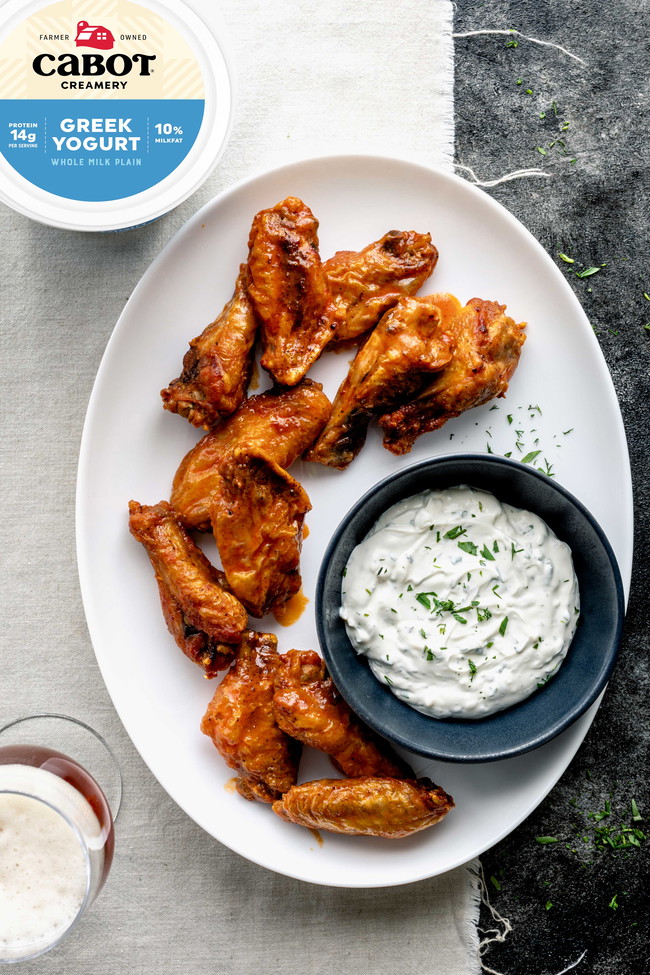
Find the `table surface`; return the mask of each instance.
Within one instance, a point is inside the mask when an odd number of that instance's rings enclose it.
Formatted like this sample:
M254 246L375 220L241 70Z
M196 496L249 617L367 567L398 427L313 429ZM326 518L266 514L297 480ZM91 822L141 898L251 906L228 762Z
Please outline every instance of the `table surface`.
M545 170L554 177L513 180L485 190L512 212L557 260L591 320L614 380L628 436L636 503L636 555L625 635L617 668L585 743L558 785L526 822L482 858L492 906L512 923L513 932L484 958L492 969L512 975L553 975L587 952L577 970L601 975L643 972L648 943L647 848L616 853L594 847L598 827L629 825L631 800L650 816L646 760L649 732L645 699L648 569L643 547L649 537L647 376L649 372L650 270L648 266L647 57L648 14L631 0L604 6L593 1L537 0L457 0L455 31L516 27L526 35L554 40L584 59L586 66L555 50L512 37L482 36L456 39L456 159L486 181L529 166ZM192 956L192 971L243 971L241 951L283 972L390 971L404 935L404 918L422 926L441 891L434 880L401 890L344 891L306 887L300 934L291 945L283 942L275 919L295 907L295 883L261 870L210 840L154 783L141 803L126 795L123 811L135 842L117 861L111 881L75 944L76 971L114 972L120 957L133 973L178 972L185 954ZM21 672L38 667L51 642L69 645L80 671L95 667L79 600L72 619L61 619L56 592L76 585L73 538L43 515L59 496L72 514L72 497L62 495L62 485L72 484L83 413L72 418L67 452L51 435L48 418L83 398L63 382L51 403L36 389L4 388L3 471L10 471L13 451L38 447L40 474L32 485L5 485L1 551L16 551L13 525L27 525L21 563L13 569L18 591L26 591L32 579L38 597L21 605L7 596L5 676L16 692L10 703L12 715L52 703L69 711L87 690L72 669L60 679L52 674L49 696L36 702ZM79 388L89 390L116 315L143 271L175 229L222 187L214 177L189 201L145 234L103 235L87 250L82 239L63 256L57 250L61 234L9 213L3 225L39 253L48 246L63 283L74 283L77 336L62 335L61 353ZM8 342L16 347L30 328L21 374L29 380L31 355L42 364L51 352L39 342L39 315L47 314L48 301L35 268L20 266L7 246L5 280L20 276L25 292L25 318L9 322ZM132 782L149 775L123 730L102 685L93 690L93 721L118 748ZM174 914L175 896L194 911L194 929L206 932L200 942L183 947L183 931L169 931L164 919ZM408 946L408 970L436 971L430 945ZM96 272L103 260L120 268L125 293L116 295ZM111 965L83 951L109 930ZM205 876L226 877L216 901L202 897ZM65 955L53 953L32 969L66 972ZM148 964L148 945L170 943L167 963ZM220 952L219 928L231 930L236 924L239 941ZM146 881L154 869L169 879L184 878L153 891ZM42 564L35 540L51 532L49 562ZM141 932L138 944L119 929L127 921ZM575 269L603 265L597 273L580 280ZM136 891L124 907L119 891ZM540 835L557 838L557 843L537 844ZM609 808L612 813L599 820L589 816ZM576 265L564 264L558 253L572 256ZM485 908L482 926L495 926ZM44 425L41 435L32 433L36 420ZM332 924L342 939L332 944Z
M586 66L555 50L519 38L487 35L456 39L456 159L486 181L529 166L552 173L553 179L526 178L485 189L527 226L562 268L592 323L613 378L627 433L635 495L635 560L625 633L620 656L602 705L582 747L558 785L528 820L481 859L493 908L511 921L513 931L502 945L492 945L484 959L491 968L512 975L559 972L587 952L577 970L606 975L647 971L648 915L647 848L617 851L597 849L597 828L631 825L646 829L650 808L647 769L649 729L647 704L648 564L644 549L649 537L648 439L649 429L647 401L650 358L650 317L648 249L648 91L647 48L633 40L648 36L648 5L578 3L489 0L479 4L459 0L454 24L457 34L487 28L515 28L533 37L553 40L586 61ZM602 266L599 272L580 280L574 272L583 266ZM631 821L631 799L635 800L646 822ZM556 837L557 843L539 844L536 836ZM487 909L483 908L482 925L493 926ZM609 809L611 814L598 820L589 815ZM575 265L564 264L558 253L573 257ZM595 447L607 461L607 444Z

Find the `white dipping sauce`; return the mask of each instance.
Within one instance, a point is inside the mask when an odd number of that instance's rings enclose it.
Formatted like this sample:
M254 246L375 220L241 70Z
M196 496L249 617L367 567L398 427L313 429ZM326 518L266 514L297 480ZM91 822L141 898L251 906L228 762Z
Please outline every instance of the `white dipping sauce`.
M522 701L554 675L567 653L579 616L579 592L570 550L537 515L502 503L486 491L463 486L427 491L401 501L383 513L367 537L352 552L342 579L342 616L355 651L368 657L372 672L403 701L422 713L438 718L480 718Z

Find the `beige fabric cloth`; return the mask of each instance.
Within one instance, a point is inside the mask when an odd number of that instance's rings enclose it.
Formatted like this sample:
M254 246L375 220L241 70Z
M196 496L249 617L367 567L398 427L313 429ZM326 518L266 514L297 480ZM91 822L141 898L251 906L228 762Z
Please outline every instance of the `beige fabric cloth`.
M453 149L451 3L383 0L280 2L223 0L219 9L229 31L240 83L233 133L218 170L192 199L157 223L123 234L72 234L40 226L3 207L0 215L2 450L1 586L4 616L0 688L0 719L52 709L84 718L112 742L122 766L126 789L117 828L116 858L107 887L75 932L56 950L22 969L61 975L111 975L125 969L132 973L254 973L267 968L282 975L417 972L471 975L476 972L476 884L466 868L412 886L370 891L314 887L265 871L228 850L199 829L165 794L138 757L115 713L99 675L85 625L75 565L74 500L77 457L85 409L102 353L122 306L151 260L179 226L208 199L250 172L317 152L380 151L449 165Z

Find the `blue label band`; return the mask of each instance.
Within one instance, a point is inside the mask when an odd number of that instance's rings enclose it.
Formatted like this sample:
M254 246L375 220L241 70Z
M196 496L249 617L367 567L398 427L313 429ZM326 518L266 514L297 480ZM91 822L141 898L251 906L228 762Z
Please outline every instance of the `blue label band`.
M71 200L101 202L114 201L137 194L154 186L174 171L188 155L198 135L203 118L205 102L201 99L119 100L73 100L62 103L58 101L11 99L0 102L0 152L14 169L30 182L46 191Z

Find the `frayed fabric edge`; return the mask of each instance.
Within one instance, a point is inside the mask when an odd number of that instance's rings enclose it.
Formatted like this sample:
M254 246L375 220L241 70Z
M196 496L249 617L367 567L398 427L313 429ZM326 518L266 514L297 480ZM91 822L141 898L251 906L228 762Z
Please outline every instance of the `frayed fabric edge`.
M474 975L481 975L481 967L479 951L480 943L479 927L481 900L481 879L480 875L481 867L480 860L477 858L467 864L467 870L470 887L470 908L466 918L467 971Z
M440 96L448 110L439 120L442 135L440 148L441 167L447 171L454 172L455 138L454 87L455 81L453 19L454 13L452 0L447 0L440 7L441 62L439 76L443 80L439 87Z
M485 905L497 927L488 929L477 928L478 935L483 935L478 944L477 955L481 970L492 975L502 975L484 963L483 958L491 944L504 942L513 929L509 920L501 916L490 902L482 866L479 862L477 877L477 881L479 893L479 904Z

